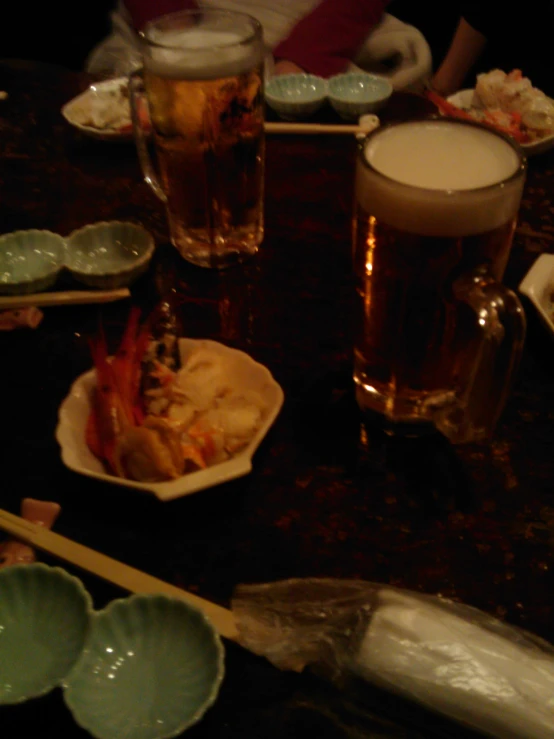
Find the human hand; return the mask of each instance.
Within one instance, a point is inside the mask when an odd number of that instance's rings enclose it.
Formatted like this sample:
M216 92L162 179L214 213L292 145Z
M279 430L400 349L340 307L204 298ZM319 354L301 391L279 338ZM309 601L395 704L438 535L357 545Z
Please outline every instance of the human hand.
M304 70L293 62L284 59L277 62L274 67L273 71L273 75L293 74L298 73L304 73Z

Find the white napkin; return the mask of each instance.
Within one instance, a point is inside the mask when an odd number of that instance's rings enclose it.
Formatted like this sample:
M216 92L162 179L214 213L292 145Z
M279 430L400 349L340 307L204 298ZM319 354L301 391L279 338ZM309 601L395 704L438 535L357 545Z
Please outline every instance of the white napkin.
M379 74L388 78L395 90L412 89L419 89L430 76L432 69L432 57L429 45L421 32L413 26L405 23L390 14L385 13L382 20L369 36L357 56L352 67Z

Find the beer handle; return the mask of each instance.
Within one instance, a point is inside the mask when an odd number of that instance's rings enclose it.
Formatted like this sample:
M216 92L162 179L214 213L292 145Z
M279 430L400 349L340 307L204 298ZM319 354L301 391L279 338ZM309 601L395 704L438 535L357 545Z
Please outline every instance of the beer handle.
M484 441L490 438L510 392L523 350L526 328L526 322L524 310L516 294L505 286L480 273L473 273L459 279L453 286L456 299L469 307L475 314L478 336L476 352L460 373L467 381L461 392L457 409L440 418L437 427L453 444Z
M141 118L139 107L141 102L147 104L144 88L143 74L142 70L137 70L132 72L129 78L129 95L134 137L140 163L144 179L161 201L165 203L167 201L167 197L161 186L157 175L154 169L148 147L146 135L144 129L144 124Z

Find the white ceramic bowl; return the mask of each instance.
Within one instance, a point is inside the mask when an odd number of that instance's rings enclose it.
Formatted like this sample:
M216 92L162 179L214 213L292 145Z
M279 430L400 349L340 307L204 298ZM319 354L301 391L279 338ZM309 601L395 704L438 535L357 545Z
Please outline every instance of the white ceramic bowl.
M210 340L179 339L179 350L184 354L203 346L220 354L229 367L229 382L233 389L254 391L260 395L264 404L261 424L246 446L229 459L200 470L188 473L177 479L165 482L140 482L108 474L100 461L92 453L85 442L85 429L91 407L92 397L96 383L96 373L93 369L79 377L73 384L68 395L60 406L56 436L61 449L62 462L70 469L80 474L114 484L153 494L162 501L167 501L203 490L248 474L251 470L253 455L280 411L284 398L283 391L266 367L258 363L245 353Z
M11 232L0 237L0 293L11 294L28 294L46 290L56 282L58 275L63 268L65 260L65 243L62 237L50 231L33 229Z
M60 684L79 658L89 629L92 611L92 603L89 595L80 581L60 568L49 567L40 563L14 565L0 570L0 704L12 704L45 694Z
M83 654L64 683L64 699L76 722L98 739L167 739L181 733L200 719L216 699L224 673L224 649L218 634L203 613L183 600L162 595L136 595L115 601L94 616Z
M148 231L134 223L114 221L90 224L71 233L67 240L66 266L77 280L91 287L109 289L125 286L132 282L146 270L153 255L155 247L154 239Z
M383 107L390 97L393 91L392 85L386 78L362 72L353 72L333 76L328 81L328 97L332 106L341 117L347 120L354 120L365 114L373 113Z
M266 83L265 92L265 98L270 107L283 119L291 120L307 118L314 114L325 103L327 92L327 85L324 79L315 75L298 73L300 74L279 75L272 78Z

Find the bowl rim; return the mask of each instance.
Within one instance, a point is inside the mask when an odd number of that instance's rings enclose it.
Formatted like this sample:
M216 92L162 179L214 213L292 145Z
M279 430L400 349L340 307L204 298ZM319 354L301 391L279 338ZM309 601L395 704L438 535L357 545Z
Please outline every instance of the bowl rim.
M290 104L297 105L310 104L326 98L328 93L328 87L327 80L320 76L309 73L291 73L293 74L279 75L270 78L266 83L264 93L266 99L285 105ZM308 100L296 99L288 99L276 94L270 88L273 82L283 80L290 79L300 82L301 80L308 81L312 81L319 86L321 86L321 90L313 88L314 96Z
M225 650L223 642L214 625L202 610L187 600L185 591L182 598L161 592L146 593L142 592L115 599L109 602L105 608L94 612L87 638L81 654L71 670L61 684L64 702L71 713L76 723L95 737L100 738L100 733L95 733L95 728L85 721L72 703L72 681L83 668L92 652L90 645L95 625L102 619L113 619L114 612L134 609L139 602L159 602L167 604L172 604L196 616L205 628L215 649L215 662L216 674L210 686L209 693L192 715L185 720L181 720L178 725L166 732L162 731L156 735L156 739L172 739L200 721L208 710L216 702L225 674Z
M67 246L66 257L64 265L72 274L91 276L108 276L123 275L130 271L133 271L149 262L153 255L155 250L155 241L153 235L141 225L130 221L103 221L87 224L72 231L65 239ZM131 226L135 231L143 233L146 237L146 246L144 251L140 254L128 265L124 267L117 267L106 270L86 270L80 269L74 266L70 262L69 256L71 251L72 239L84 233L99 230L106 230L111 227L120 225ZM94 262L91 262L91 266L94 266Z
M62 686L67 676L80 660L84 646L88 640L94 615L94 606L92 597L80 578L72 574L60 566L51 566L41 562L33 562L29 563L17 563L4 568L0 568L0 582L6 578L19 577L15 573L23 568L28 572L33 571L42 573L53 581L63 581L71 585L75 594L79 596L84 606L83 612L87 622L83 644L81 648L74 658L67 674L63 677L49 683L39 692L28 696L24 696L12 701L0 701L0 705L15 705L46 695L56 688Z
M357 104L362 103L368 104L385 100L391 96L394 90L391 82L386 77L362 71L363 72L347 72L332 76L328 81L328 95L331 100L335 99L341 102ZM348 99L342 95L335 89L335 84L348 77L355 79L367 79L384 86L384 91L370 100L356 101Z
M24 229L12 231L0 235L0 249L4 240L11 240L17 235L37 234L53 236L61 245L61 259L50 268L28 279L22 280L0 280L0 296L6 292L13 294L9 289L18 289L18 294L25 294L30 291L23 289L33 286L51 278L56 282L62 272L66 270L80 282L84 282L84 278L106 278L131 275L138 270L146 268L155 253L156 243L153 234L141 224L132 221L116 220L89 223L75 229L66 237L47 229ZM136 231L141 231L146 237L146 247L143 253L138 255L133 261L126 265L107 270L98 270L88 271L74 267L70 260L71 239L79 233L100 228L98 227L109 228L120 225L129 226ZM36 292L46 291L49 287L44 287ZM95 266L92 261L91 266Z
M9 280L0 280L0 288L3 286L28 286L58 274L65 266L67 254L67 246L66 241L63 236L48 229L41 229L34 228L30 229L22 229L9 232L0 235L0 249L2 249L6 243L17 237L28 236L32 234L52 236L59 242L60 250L56 256L57 260L39 273L29 278L17 280L13 279L11 275ZM32 262L32 260L26 259L26 263Z

